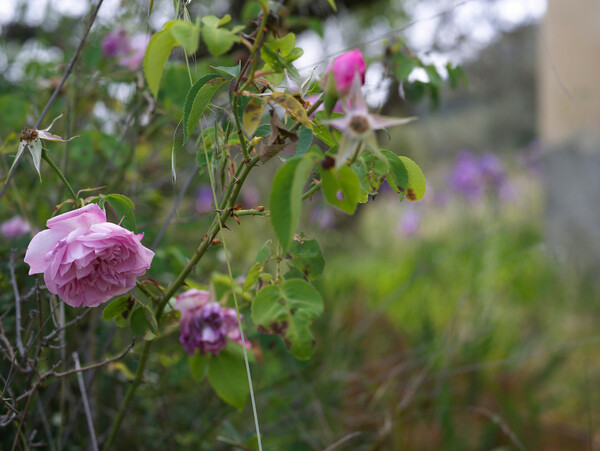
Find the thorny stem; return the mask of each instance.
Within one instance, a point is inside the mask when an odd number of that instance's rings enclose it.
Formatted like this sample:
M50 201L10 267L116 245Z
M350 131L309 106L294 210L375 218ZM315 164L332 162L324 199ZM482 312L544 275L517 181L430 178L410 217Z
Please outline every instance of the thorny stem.
M259 157L256 156L244 164L237 182L231 181L235 185L227 203L227 208L220 215L216 217L211 226L204 241L200 244L187 264L178 276L167 288L165 292L160 298L158 307L155 314L157 321L159 321L168 302L176 292L184 283L186 278L211 245L213 239L219 231L222 223L224 225L230 216L229 209L233 207L245 180L252 169L259 161ZM111 449L127 409L133 398L137 389L142 381L144 371L153 341L146 341L142 350L140 358L133 381L129 388L114 420L107 440L103 449L107 451Z
M98 11L104 0L99 0L95 8L92 12L89 22L79 44L60 81L51 95L37 121L33 128L38 129L53 103L56 99L70 73L71 73L85 43L86 39L97 16ZM12 169L8 175L5 183L0 190L0 200L1 200L9 184L25 153L23 152L18 160L14 162Z

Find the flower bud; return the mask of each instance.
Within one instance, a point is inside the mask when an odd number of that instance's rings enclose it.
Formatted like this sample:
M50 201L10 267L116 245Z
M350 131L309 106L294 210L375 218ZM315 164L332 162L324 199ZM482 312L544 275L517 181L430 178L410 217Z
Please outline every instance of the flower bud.
M345 53L334 59L331 65L330 65L321 81L323 89L330 95L336 97L343 97L349 94L355 74L358 74L362 86L365 80L366 64L363 56L360 50L356 49Z

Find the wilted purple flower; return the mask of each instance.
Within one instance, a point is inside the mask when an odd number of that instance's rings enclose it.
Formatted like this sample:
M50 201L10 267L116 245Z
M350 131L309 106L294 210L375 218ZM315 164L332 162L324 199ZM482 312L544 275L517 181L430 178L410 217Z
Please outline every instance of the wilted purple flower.
M217 302L211 300L211 294L205 290L190 289L177 297L175 308L181 312L180 329L180 343L192 356L197 348L202 355L210 353L217 355L226 346L228 338L241 345L242 341L241 334L238 327L237 316L235 310L221 307ZM250 343L246 340L246 346L251 347Z
M411 237L417 234L421 224L421 215L414 209L410 209L405 211L398 222L397 227L397 232L398 236L403 237Z
M30 232L30 227L28 223L20 216L15 216L9 220L5 221L0 227L0 232L7 240L11 240L18 237L22 236Z
M118 28L106 35L102 43L102 48L104 56L110 58L117 58L120 66L126 67L131 70L135 70L141 66L149 39L148 35L142 34L135 34L130 38L124 29Z
M212 188L207 185L203 186L197 191L195 205L196 211L200 214L205 214L211 212L213 209L213 197Z

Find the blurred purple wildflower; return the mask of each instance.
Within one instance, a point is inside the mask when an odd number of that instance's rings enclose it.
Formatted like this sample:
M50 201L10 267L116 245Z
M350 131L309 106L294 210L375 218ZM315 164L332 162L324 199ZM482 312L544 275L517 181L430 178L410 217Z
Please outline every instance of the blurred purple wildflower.
M488 189L499 195L506 191L508 183L505 170L501 162L495 154L487 153L479 156L468 150L463 150L458 155L457 160L450 177L450 185L454 190L462 195L470 202L475 202L479 200Z
M238 327L237 316L235 310L221 307L218 303L212 300L210 292L194 289L190 289L177 297L175 308L181 312L180 329L180 343L192 356L197 348L202 355L210 353L217 355L227 345L227 339L242 345L241 334ZM251 347L250 343L246 340L246 346Z
M22 236L30 232L30 227L28 223L20 216L15 216L9 220L5 221L0 227L0 232L7 240L11 240L18 237Z
M110 58L117 58L118 64L131 70L137 70L142 64L146 48L150 38L144 34L136 34L130 37L123 28L118 28L106 35L102 43L102 48L104 56Z
M196 196L195 206L197 213L202 214L210 213L213 209L213 195L211 187L207 185L203 186L197 191Z
M311 222L312 222L322 229L326 229L331 228L335 224L335 220L334 213L332 209L327 207L320 207L318 206L312 209L311 216Z
M397 227L396 231L398 236L403 237L410 237L415 236L418 232L421 225L421 214L414 209L409 209L403 213L400 219L397 224Z

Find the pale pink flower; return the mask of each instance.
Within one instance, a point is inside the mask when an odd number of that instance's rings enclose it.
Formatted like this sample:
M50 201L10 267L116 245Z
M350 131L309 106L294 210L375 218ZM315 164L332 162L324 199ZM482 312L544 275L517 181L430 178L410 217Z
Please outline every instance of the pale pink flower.
M94 307L130 290L136 285L136 277L144 274L151 264L154 253L141 244L142 234L137 235L116 224L107 222L105 212L97 204L90 204L82 208L59 215L47 221L48 230L41 231L33 237L28 247L24 260L30 267L29 274L43 273L46 286L50 292L57 295L65 302L74 307Z
M109 58L117 58L117 63L121 66L134 70L138 69L142 64L149 38L146 34L140 33L134 35L130 37L124 29L119 28L112 31L104 37L102 44L103 55Z
M130 50L126 52L119 58L118 63L121 66L126 67L131 70L137 70L142 64L147 46L149 41L149 36L142 34L134 34L130 41Z
M174 307L181 312L180 329L180 343L192 356L197 348L202 355L211 353L217 356L227 343L227 339L242 345L242 340L235 310L221 307L218 303L213 300L210 292L196 289L190 289L178 296ZM246 339L246 346L251 347L250 343Z
M7 240L11 240L18 237L22 236L30 232L30 227L28 223L20 216L15 216L9 220L5 221L0 227L0 232Z

